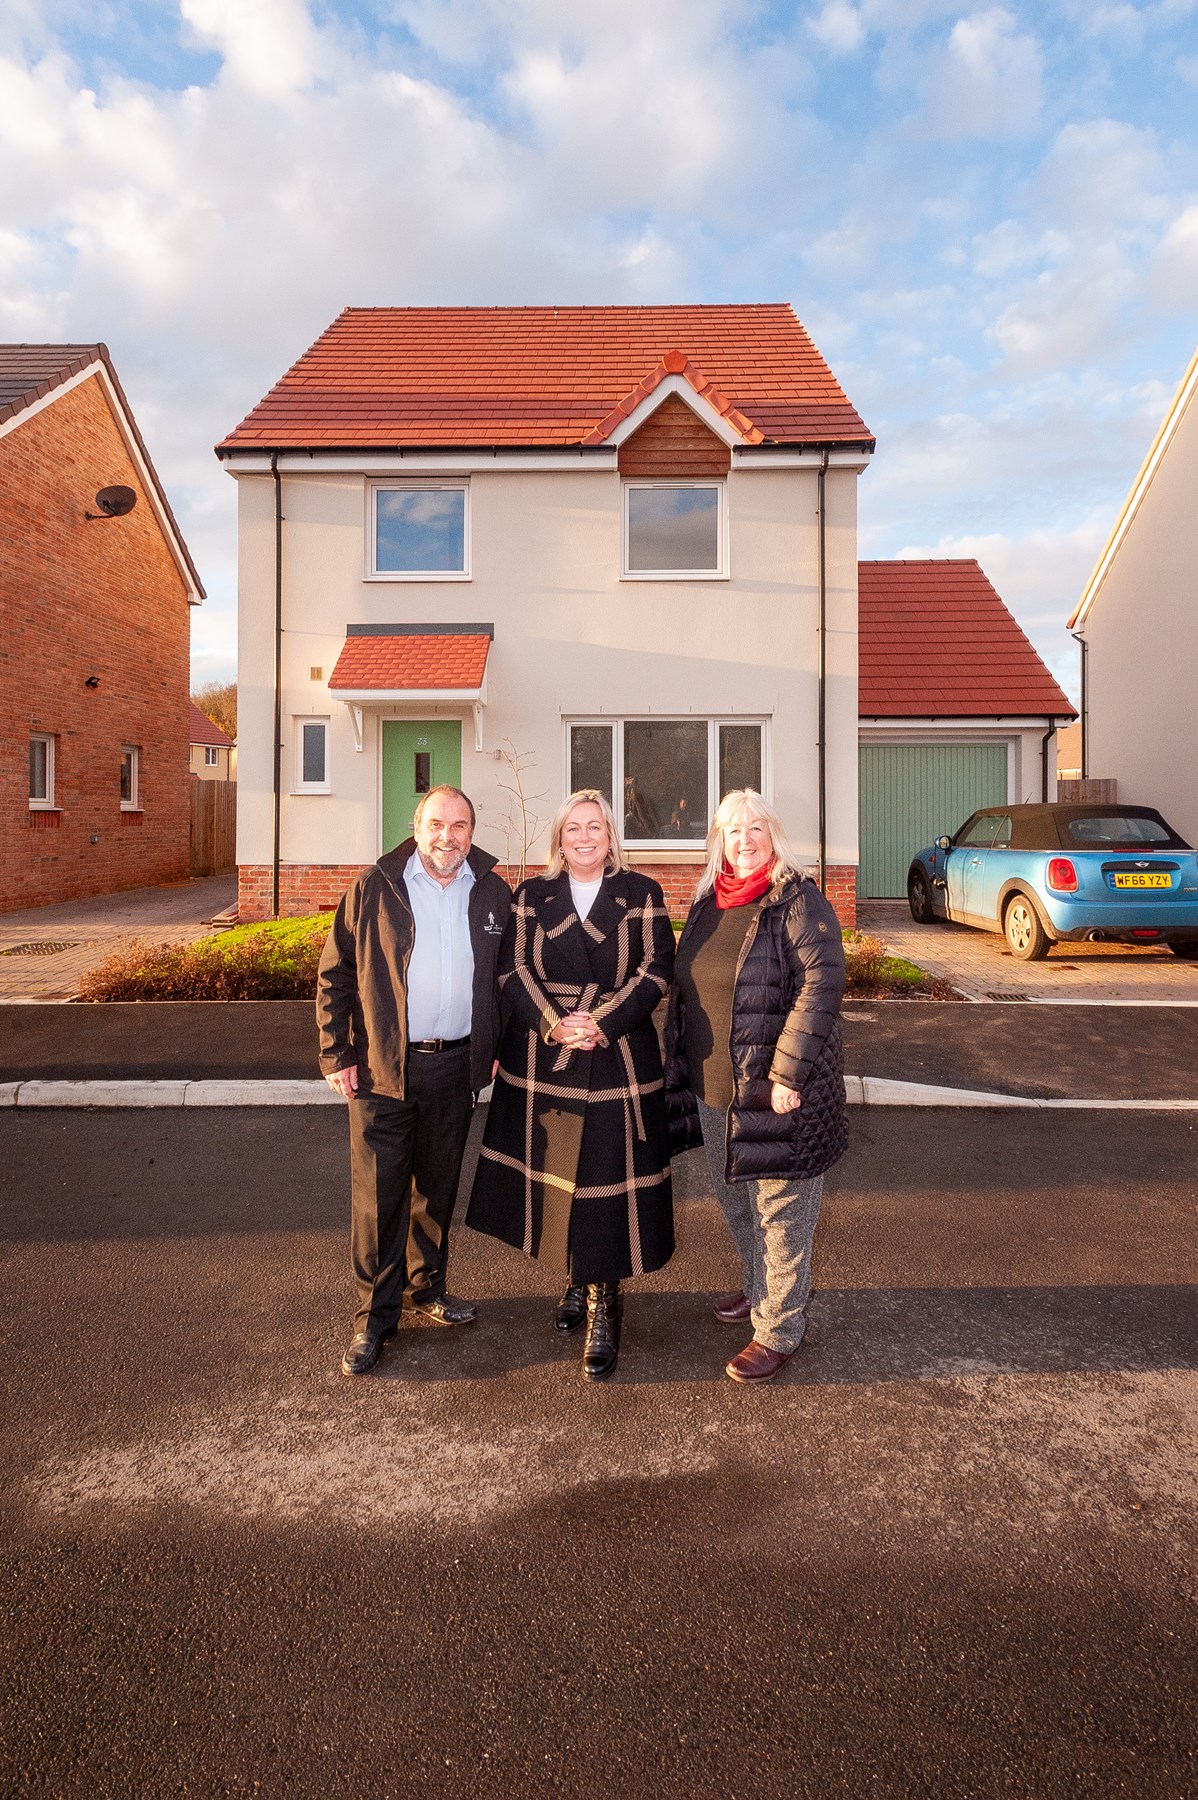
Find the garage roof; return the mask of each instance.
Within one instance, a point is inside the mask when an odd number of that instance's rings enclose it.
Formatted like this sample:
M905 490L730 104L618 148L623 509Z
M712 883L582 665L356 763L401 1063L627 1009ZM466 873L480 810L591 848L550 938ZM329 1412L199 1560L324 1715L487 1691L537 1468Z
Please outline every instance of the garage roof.
M974 559L931 559L908 561L870 561L859 563L859 712L862 717L1039 716L1076 717L1076 710Z

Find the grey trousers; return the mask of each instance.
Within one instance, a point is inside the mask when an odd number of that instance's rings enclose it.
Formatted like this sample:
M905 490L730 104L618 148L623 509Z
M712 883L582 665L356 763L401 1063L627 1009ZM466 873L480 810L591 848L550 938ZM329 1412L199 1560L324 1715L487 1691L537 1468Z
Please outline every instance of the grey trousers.
M726 1147L726 1113L698 1102L704 1144L715 1190L742 1263L744 1293L751 1303L754 1339L774 1350L789 1354L798 1348L806 1328L805 1309L811 1286L811 1250L822 1198L823 1178L768 1178L727 1184L724 1178Z

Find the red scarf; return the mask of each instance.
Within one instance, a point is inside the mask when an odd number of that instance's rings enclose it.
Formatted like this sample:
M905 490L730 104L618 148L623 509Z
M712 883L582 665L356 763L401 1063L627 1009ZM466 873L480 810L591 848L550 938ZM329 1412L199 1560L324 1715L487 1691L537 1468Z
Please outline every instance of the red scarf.
M768 861L744 877L737 876L727 865L716 875L715 892L717 907L721 910L750 904L762 896L771 885L770 865Z

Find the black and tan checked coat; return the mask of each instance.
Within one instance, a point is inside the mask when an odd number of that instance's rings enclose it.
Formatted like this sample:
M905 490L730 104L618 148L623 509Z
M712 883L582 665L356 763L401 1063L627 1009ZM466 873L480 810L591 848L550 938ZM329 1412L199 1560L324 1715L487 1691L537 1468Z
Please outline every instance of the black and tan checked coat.
M530 879L519 888L500 952L499 979L505 1023L500 1048L500 1064L467 1217L467 1224L558 1266L576 1282L615 1280L664 1266L674 1250L669 1148L661 1058L652 1014L668 991L673 965L673 936L661 889L649 878L628 871L606 876L585 922L573 907L568 874ZM590 1011L608 1042L591 1051L572 1050L547 1041L562 1017L577 1009Z

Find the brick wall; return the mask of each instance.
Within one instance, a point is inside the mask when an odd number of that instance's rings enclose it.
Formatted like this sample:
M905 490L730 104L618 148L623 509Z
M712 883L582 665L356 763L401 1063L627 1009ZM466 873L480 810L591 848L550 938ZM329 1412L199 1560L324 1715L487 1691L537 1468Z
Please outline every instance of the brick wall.
M280 870L280 914L290 917L335 907L350 882L361 872L361 865L283 865ZM660 881L672 918L683 919L692 900L700 866L636 864L638 871ZM270 865L244 865L239 868L239 918L243 923L271 917L272 882ZM856 924L855 882L857 869L851 865L830 865L827 871L827 893L844 927L851 928ZM515 885L518 871L498 865L497 872Z
M89 378L0 439L0 586L6 613L0 664L0 911L185 878L188 872L189 612L186 590L96 378ZM55 735L57 772L55 813L31 812L28 805L28 739L35 730ZM120 483L138 491L138 505L126 518L87 521L98 488ZM120 811L120 750L127 743L140 749L139 812Z
M724 475L730 467L730 448L706 426L680 397L671 394L621 446L618 453L618 468L623 477L689 479Z

